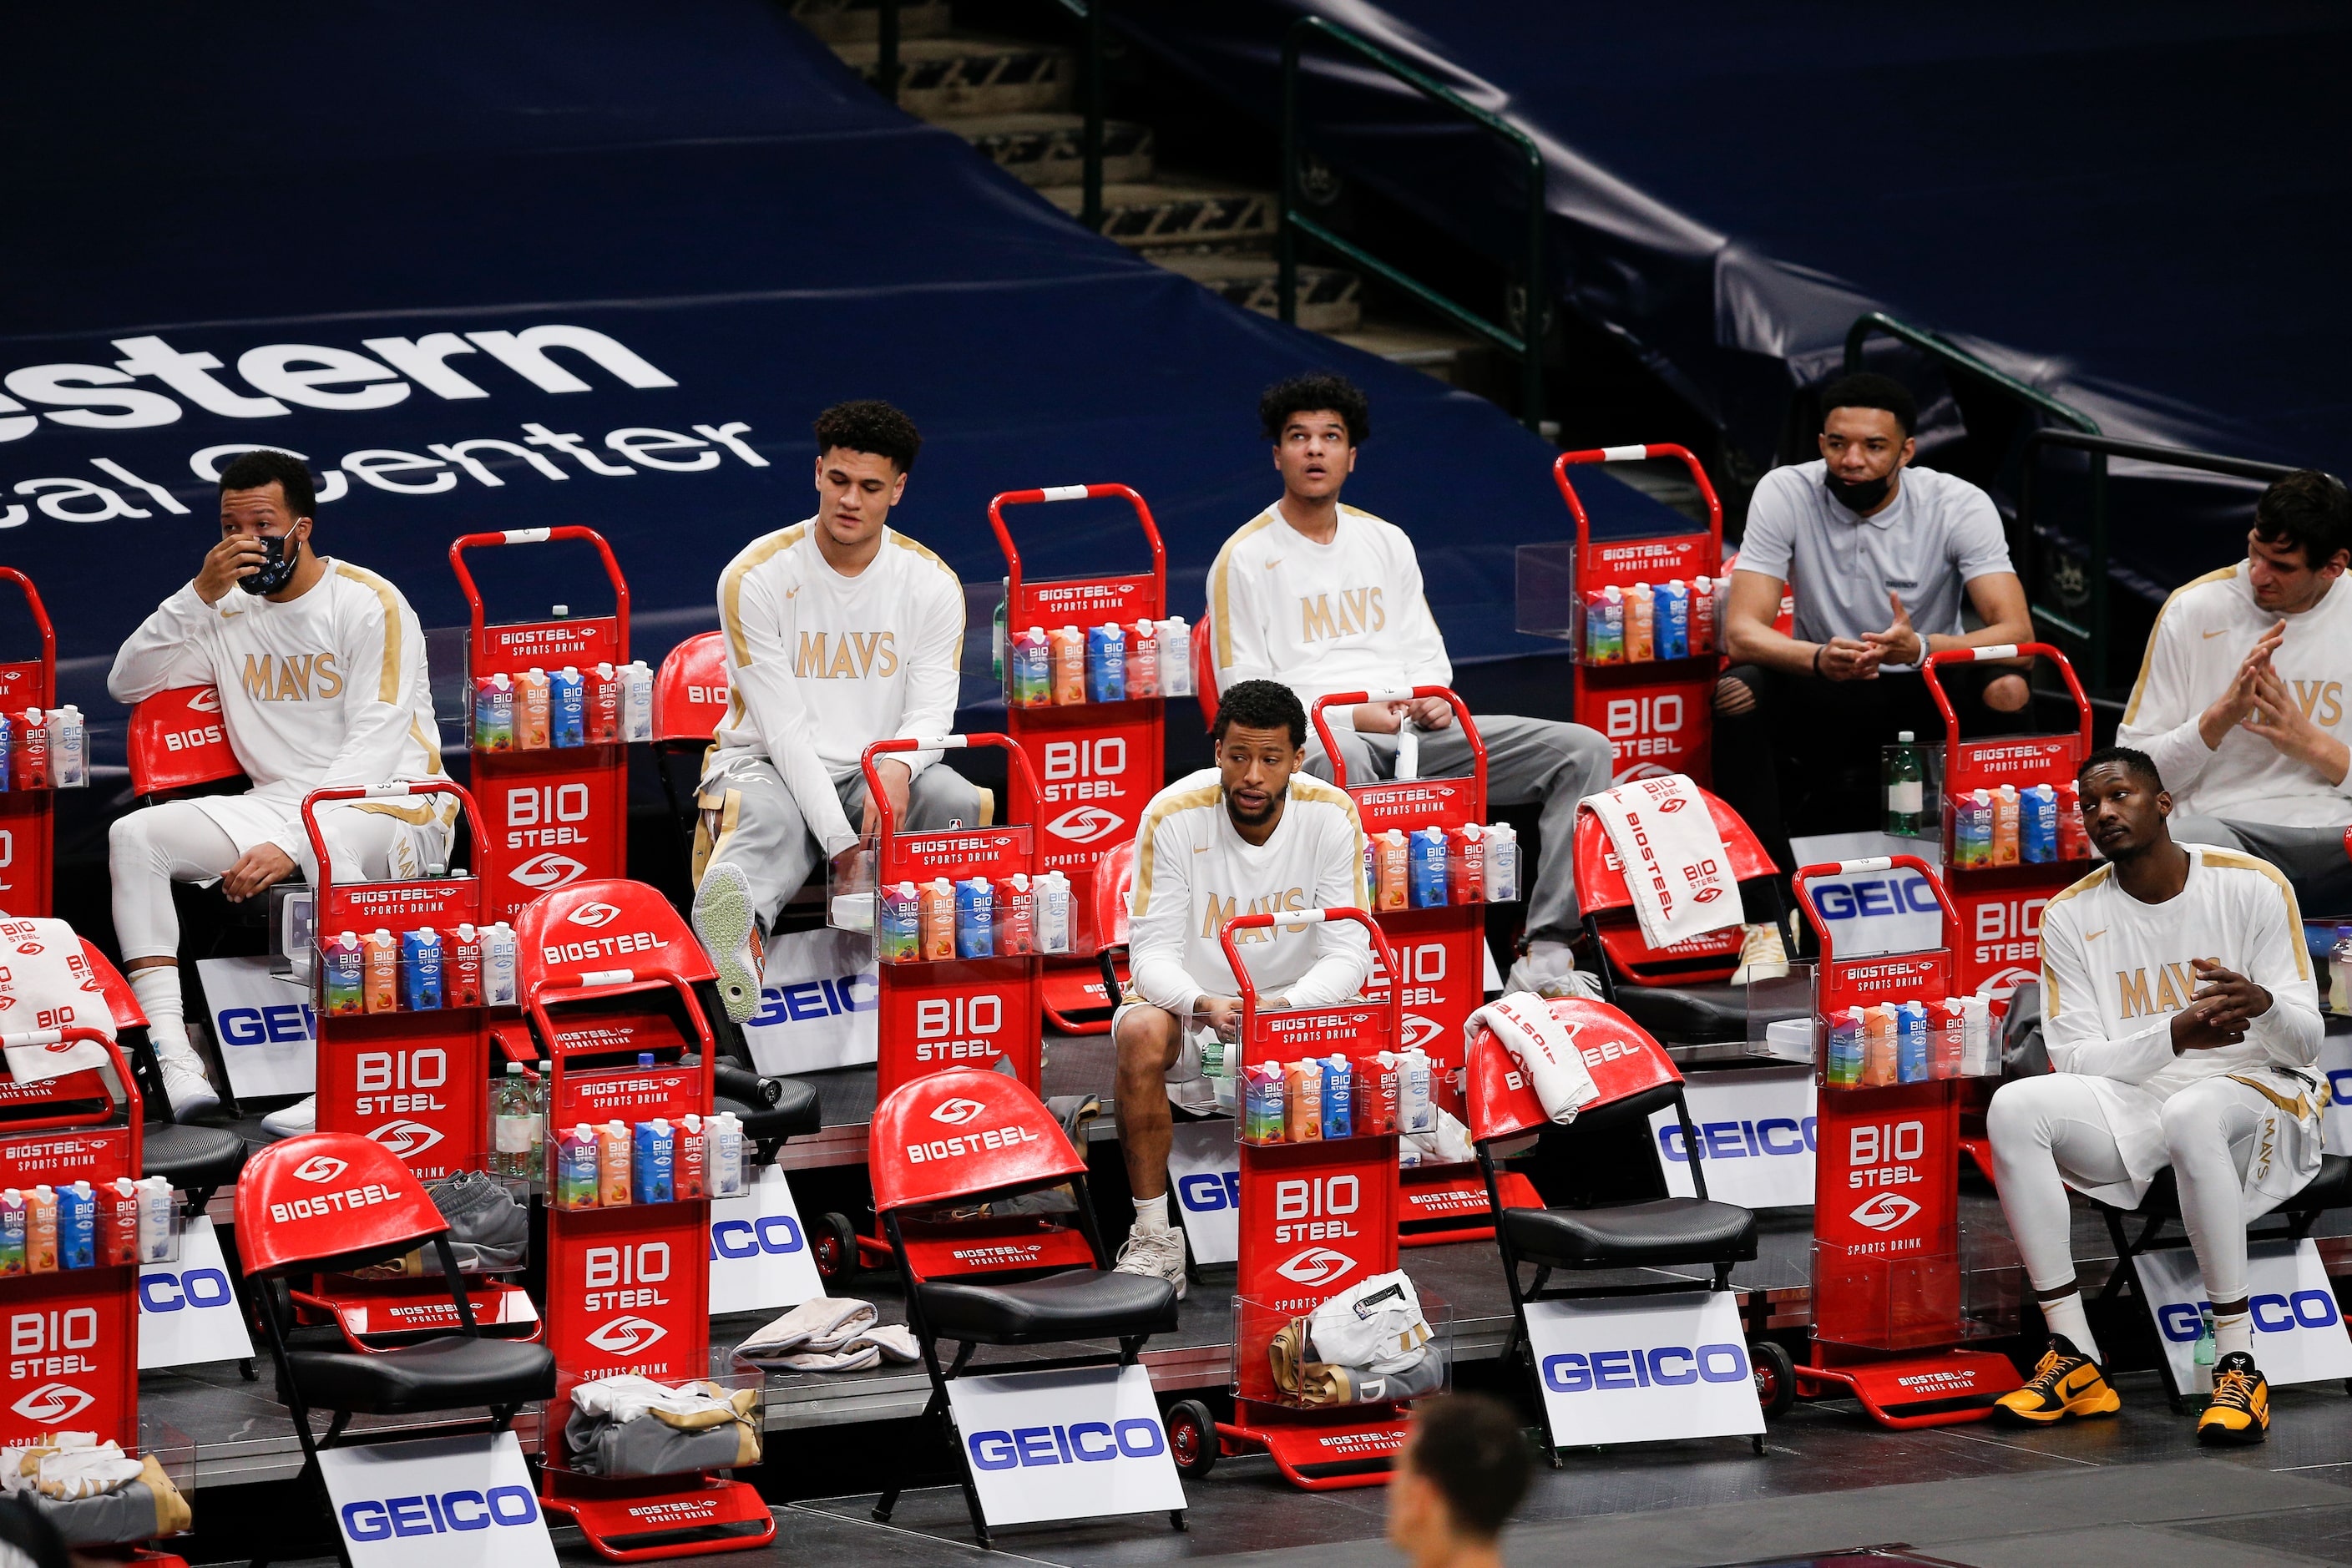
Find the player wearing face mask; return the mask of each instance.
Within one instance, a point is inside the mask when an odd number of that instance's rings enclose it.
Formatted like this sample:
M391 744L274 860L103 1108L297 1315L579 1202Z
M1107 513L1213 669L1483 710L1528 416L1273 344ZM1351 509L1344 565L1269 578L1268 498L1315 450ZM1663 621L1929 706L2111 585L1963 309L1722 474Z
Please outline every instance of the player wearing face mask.
M194 578L158 607L121 647L108 680L115 700L132 704L166 689L210 685L217 689L222 727L253 787L246 793L164 802L119 818L109 835L114 921L124 964L144 1011L172 1107L183 1118L215 1108L218 1100L187 1037L177 963L179 934L171 883L219 881L231 900L251 899L299 870L315 885L319 874L299 808L312 790L434 777L442 772L419 620L399 591L370 572L311 551L314 484L301 461L281 452L255 450L234 458L221 472L221 535ZM412 877L446 864L455 808L446 798L344 802L317 814L337 880ZM265 1128L280 1137L311 1129L311 1101L265 1118Z

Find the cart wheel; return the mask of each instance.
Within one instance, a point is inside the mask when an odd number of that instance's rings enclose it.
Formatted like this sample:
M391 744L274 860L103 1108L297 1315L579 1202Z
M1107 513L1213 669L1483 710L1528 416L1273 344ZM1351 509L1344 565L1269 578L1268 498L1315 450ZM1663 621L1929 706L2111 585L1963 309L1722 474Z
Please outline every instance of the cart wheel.
M1185 1510L1181 1509L1170 1510L1170 1522L1173 1530L1179 1532L1188 1532L1188 1528Z
M1776 1342L1761 1339L1749 1343L1751 1365L1758 1397L1767 1420L1783 1415L1795 1403L1797 1389L1793 1360L1789 1352Z
M1179 1472L1189 1479L1203 1478L1211 1472L1219 1456L1220 1442L1212 1413L1198 1400L1183 1400L1169 1407L1165 1418L1171 1455Z
M820 1215L811 1239L814 1262L821 1278L829 1282L840 1279L855 1272L858 1258L856 1229L846 1215L837 1212L827 1212Z

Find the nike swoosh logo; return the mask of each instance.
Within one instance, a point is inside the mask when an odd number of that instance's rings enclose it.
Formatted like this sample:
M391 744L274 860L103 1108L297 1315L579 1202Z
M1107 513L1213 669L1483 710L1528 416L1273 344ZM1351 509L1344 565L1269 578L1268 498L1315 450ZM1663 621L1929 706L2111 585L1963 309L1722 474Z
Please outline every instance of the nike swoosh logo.
M2203 637L2209 640L2213 637L2226 634L2228 628L2207 630L2202 633Z
M787 591L784 596L788 601L795 596L799 591L798 586Z
M2108 928L2102 928L2098 931L2086 933L2084 938L2086 942L2095 940L2104 935Z
M1281 558L1277 557L1265 561L1263 564L1265 569L1270 571L1276 569L1280 563Z
M1202 847L1194 847L1192 851L1194 855L1207 852L1208 847L1203 846Z
M221 617L225 619L235 618L242 616L245 612L241 609L221 611Z

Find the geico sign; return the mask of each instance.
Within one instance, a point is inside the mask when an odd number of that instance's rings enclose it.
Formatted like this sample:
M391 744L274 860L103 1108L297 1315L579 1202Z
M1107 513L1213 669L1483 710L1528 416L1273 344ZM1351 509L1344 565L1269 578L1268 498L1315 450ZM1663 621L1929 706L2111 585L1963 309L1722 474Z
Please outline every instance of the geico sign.
M797 1223L789 1215L767 1215L750 1221L730 1219L716 1222L710 1227L710 1258L744 1259L765 1255L782 1256L803 1251L806 1243Z
M1110 1461L1123 1458L1139 1459L1154 1458L1165 1451L1165 1435L1157 1420L1132 1418L1115 1423L1082 1422L1067 1426L1036 1426L973 1433L966 1444L975 1468L987 1470Z
M1749 1379L1752 1373L1743 1345L1727 1342L1688 1347L1675 1345L1561 1353L1544 1357L1540 1370L1546 1388L1562 1394L1683 1385L1702 1382L1730 1383Z
M394 1538L531 1525L541 1518L535 1499L527 1488L510 1485L482 1490L460 1489L375 1500L359 1500L344 1505L339 1512L346 1539L355 1542L382 1541Z
M304 1005L282 1004L261 1008L234 1007L221 1010L216 1016L218 1036L223 1046L247 1047L268 1043L299 1044L315 1038L315 1022L312 1009Z
M179 1273L162 1272L142 1274L138 1289L142 1310L159 1313L231 1305L234 1300L229 1282L224 1271L207 1267Z
M1699 1157L1706 1159L1796 1156L1811 1152L1815 1147L1817 1121L1810 1116L1801 1120L1782 1117L1747 1121L1720 1121L1697 1123ZM1688 1163L1682 1127L1670 1124L1657 1131L1663 1156L1675 1163Z
M1188 1212L1204 1213L1240 1208L1239 1171L1197 1173L1184 1178L1176 1184L1180 1202Z
M2338 1306L2330 1293L2316 1289L2297 1291L2292 1295L2269 1294L2252 1296L2248 1308L2257 1331L2275 1333L2302 1329L2326 1329L2342 1320ZM2199 1306L2186 1303L2166 1304L2158 1313L2159 1324L2167 1338L2178 1342L2191 1342L2199 1337L2201 1325Z
M1010 1148L1038 1140L1040 1134L1034 1130L1015 1125L991 1128L967 1132L954 1137L905 1145L909 1163L931 1162L993 1150Z
M395 1194L380 1184L370 1183L351 1188L271 1205L270 1215L273 1222L283 1224L293 1220L323 1217L352 1210L394 1201Z
M878 1003L877 982L874 973L860 972L833 977L803 981L761 989L761 1008L749 1022L750 1026L774 1026L875 1011Z

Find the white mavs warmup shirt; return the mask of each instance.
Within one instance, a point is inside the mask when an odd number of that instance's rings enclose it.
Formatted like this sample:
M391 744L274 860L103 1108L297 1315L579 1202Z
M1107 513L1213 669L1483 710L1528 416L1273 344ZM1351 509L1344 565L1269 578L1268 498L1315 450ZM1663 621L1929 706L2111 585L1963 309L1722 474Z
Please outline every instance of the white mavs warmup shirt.
M875 558L856 577L843 576L826 562L814 537L814 518L755 541L736 556L719 578L719 606L731 680L728 713L716 731L715 769L748 750L773 763L821 847L831 855L856 839L833 784L858 773L865 749L876 740L943 736L952 731L964 626L961 583L933 552L887 527ZM939 758L933 751L898 754L917 773Z
M1212 767L1191 773L1155 795L1139 823L1129 950L1133 983L1143 999L1183 1018L1202 995L1239 995L1239 989L1217 937L1223 922L1234 915L1332 907L1366 908L1362 840L1353 802L1344 792L1300 773L1289 780L1283 814L1265 845L1252 846L1240 837L1229 819L1219 772ZM1262 1000L1280 994L1298 1005L1321 1005L1358 993L1370 973L1370 944L1362 926L1345 921L1238 932L1234 941Z
M2318 1166L2320 1113L2327 1099L2324 1081L2313 1069L2324 1027L2296 900L2280 871L2254 857L2210 847L2182 845L2192 861L2182 893L2161 904L2144 904L2118 886L2105 865L2050 901L2042 919L2044 1035L2053 1068L2089 1078L2133 1181L2090 1195L2127 1207L2137 1205L2150 1181L2168 1162L2159 1115L2165 1100L2202 1079L2227 1075L2260 1091L2270 1103L2270 1125L2246 1175L2250 1218L2298 1190ZM2175 1053L2170 1043L2171 1017L2188 1006L2199 984L2191 958L2211 959L2270 991L2273 1003L2236 1046Z
M1270 507L1228 539L1213 566L1208 582L1217 688L1221 693L1240 680L1275 679L1290 687L1310 711L1317 699L1332 693L1451 684L1451 668L1444 644L1427 605L1415 548L1402 529L1369 513L1342 504L1333 541L1320 545L1284 522L1277 507ZM1336 708L1326 715L1334 731L1353 729L1351 715Z
M2352 592L2340 578L2311 609L2294 616L2261 609L2254 602L2246 563L2241 562L2185 584L2168 599L2158 616L2118 735L2118 743L2143 749L2153 758L2180 813L2300 827L2352 822L2352 777L2331 781L2282 754L2262 737L2234 728L2210 752L2197 729L2200 714L2226 690L2246 652L2273 626L2284 620L2283 640L2272 658L2271 666L2305 715L2337 739L2352 741L2352 725L2347 725L2347 680L2352 679Z
M324 574L307 593L280 604L235 589L206 605L191 582L161 605L121 647L109 677L110 693L129 704L171 688L214 685L229 745L255 788L244 795L201 796L192 800L230 837L240 852L271 842L299 861L309 851L299 817L300 801L313 790L426 778L441 773L437 731L419 621L404 596L382 577L347 563L323 557ZM425 832L443 834L454 818L454 802L357 802L347 807L392 815Z

